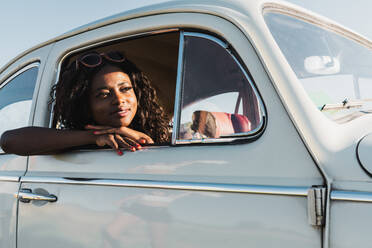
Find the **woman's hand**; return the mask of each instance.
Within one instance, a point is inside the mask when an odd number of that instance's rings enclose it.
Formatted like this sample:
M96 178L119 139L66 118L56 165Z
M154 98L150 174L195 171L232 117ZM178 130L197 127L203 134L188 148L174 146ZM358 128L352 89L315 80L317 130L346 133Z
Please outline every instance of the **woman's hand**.
M137 143L128 138L124 138L119 135L115 134L104 134L102 135L96 135L96 139L95 141L97 145L102 147L103 146L107 145L117 152L118 155L123 155L121 148L129 149L129 150L134 152L135 151L141 149L141 146Z
M154 143L152 139L147 135L143 133L126 127L114 128L106 126L88 125L85 128L88 130L94 130L93 134L98 136L95 143L99 146L107 145L111 147L116 150L119 155L122 155L120 148L126 148L132 150L130 151L135 151L141 149L141 144L150 144Z
M123 137L127 137L132 140L139 143L144 144L150 144L154 143L151 137L141 132L134 130L130 128L126 127L115 128L107 126L90 125L86 125L85 129L90 130L95 130L94 133L95 135L112 134L117 134Z

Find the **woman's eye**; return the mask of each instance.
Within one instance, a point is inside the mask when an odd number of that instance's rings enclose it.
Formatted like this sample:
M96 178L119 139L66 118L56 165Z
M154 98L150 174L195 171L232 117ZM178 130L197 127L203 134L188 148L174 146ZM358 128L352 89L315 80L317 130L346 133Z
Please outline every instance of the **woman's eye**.
M101 98L105 98L109 96L109 93L107 92L99 92L97 95L97 97Z
M120 91L125 92L129 91L133 88L129 86L128 87L124 87L120 89L122 90Z

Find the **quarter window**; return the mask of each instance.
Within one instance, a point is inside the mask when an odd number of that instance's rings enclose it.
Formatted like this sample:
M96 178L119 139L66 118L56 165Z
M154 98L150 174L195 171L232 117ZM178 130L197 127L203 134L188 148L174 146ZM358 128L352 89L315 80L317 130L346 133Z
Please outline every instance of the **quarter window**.
M14 76L0 85L0 136L5 130L12 129L22 127L27 125L29 120L31 108L33 94L37 77L38 71L38 64L33 64L19 72Z
M263 118L262 105L250 80L238 62L222 41L208 35L192 33L185 33L184 37L183 66L183 72L181 92L181 103L180 124L177 139L178 143L190 141L198 141L202 142L215 141L217 139L248 135L255 133L262 126Z

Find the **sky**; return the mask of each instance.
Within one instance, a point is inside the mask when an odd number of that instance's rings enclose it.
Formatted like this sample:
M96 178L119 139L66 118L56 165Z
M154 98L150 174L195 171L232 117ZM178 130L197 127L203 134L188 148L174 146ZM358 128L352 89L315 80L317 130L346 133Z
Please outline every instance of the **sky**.
M75 28L93 21L131 9L144 6L153 3L165 2L167 0L70 0L1 0L0 15L0 68L20 53L36 45L60 35Z
M8 61L22 52L38 44L48 40L79 26L123 11L153 3L165 2L165 0L77 0L15 0L1 0L0 17L0 68L5 65ZM372 39L372 29L369 25L372 21L372 1L367 0L290 0L288 1L334 20L347 27L360 33L368 38Z

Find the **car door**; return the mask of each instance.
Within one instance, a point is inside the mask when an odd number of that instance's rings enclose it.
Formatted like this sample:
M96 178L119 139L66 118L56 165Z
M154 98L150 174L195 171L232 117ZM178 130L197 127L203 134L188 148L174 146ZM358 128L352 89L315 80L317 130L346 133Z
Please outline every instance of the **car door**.
M24 56L11 64L1 72L0 77L0 136L7 130L22 127L32 123L36 95L41 76L42 69L51 46L47 46ZM17 201L14 197L17 193L20 186L20 177L25 174L27 167L27 157L18 156L13 154L8 154L0 148L0 200L1 204L0 209L0 247L16 247L17 206Z
M124 156L117 156L112 150L79 149L63 154L37 156L30 156L28 171L21 179L21 188L19 197L17 247L225 247L278 247L321 247L322 228L311 225L308 220L308 191L314 185L324 185L323 178L312 158L305 147L247 36L232 23L215 15L199 13L168 13L132 19L104 26L66 38L56 43L45 70L35 115L34 125L49 126L51 114L47 107L47 101L52 83L56 82L62 58L91 47L113 42L118 40L140 42L136 38L171 32L178 36L176 50L169 49L158 56L168 57L171 50L176 52L174 67L174 91L164 95L174 99L173 134L172 143L168 145L147 147L135 153L125 152ZM222 108L232 106L229 115L250 115L258 117L255 121L250 120L251 129L234 134L230 133L211 138L196 135L182 136L187 125L187 107L204 100ZM221 56L203 58L202 53L214 46ZM226 73L225 68L234 68L240 83L229 82L233 73ZM215 112L211 105L203 104L203 111ZM251 93L252 108L243 103L241 111L239 105L248 100ZM233 93L214 100L207 98L229 92ZM198 68L210 68L209 73L198 72ZM30 193L34 194L32 200L27 200L24 196ZM213 84L220 74L224 81ZM240 85L241 91L227 85ZM197 91L198 85L208 86Z

